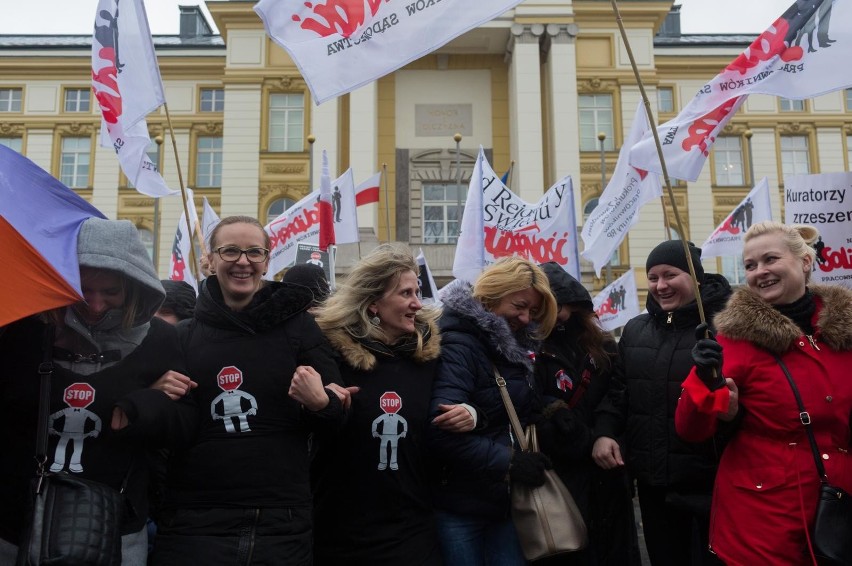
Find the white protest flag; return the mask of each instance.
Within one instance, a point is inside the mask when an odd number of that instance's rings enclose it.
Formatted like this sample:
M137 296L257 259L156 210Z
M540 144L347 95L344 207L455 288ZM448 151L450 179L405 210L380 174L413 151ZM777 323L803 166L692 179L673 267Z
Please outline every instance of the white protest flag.
M852 288L852 172L796 175L785 178L785 224L808 224L814 226L820 233L819 239L812 245L817 253L812 279L814 283L834 284Z
M192 190L187 188L187 206L193 225L191 230L187 227L186 213L182 211L177 227L170 260L169 279L179 281L184 281L190 284L198 292L198 286L196 277L189 263L191 257L190 250L197 220L197 215L194 203Z
M768 180L765 176L725 219L701 246L701 259L723 256L738 256L742 254L744 234L752 225L767 220L771 220L771 209Z
M852 69L847 60L852 44L852 3L848 0L811 0L807 2L795 2L747 48L712 80L704 85L695 96L674 119L658 127L668 172L674 178L696 181L717 136L749 94L760 93L795 99L809 98L852 86ZM654 141L650 133L631 150L630 163L636 167L657 172L662 172Z
M381 172L377 172L365 181L355 187L355 197L357 206L360 206L372 203L379 203Z
M635 276L633 270L629 269L625 274L603 289L593 300L593 307L604 330L611 331L624 325L631 319L640 313Z
M487 22L518 5L523 0L457 0L394 2L378 0L316 0L312 2L261 0L254 8L264 23L268 35L290 54L306 81L317 104L346 93L375 80L437 49L456 37Z
M635 168L628 163L628 157L631 147L636 144L650 128L644 106L640 101L636 111L631 129L621 149L612 177L600 197L597 205L584 224L581 234L585 247L581 255L593 264L596 274L600 277L602 267L606 265L630 229L639 219L638 213L640 208L650 200L661 196L662 188L657 174Z
M504 185L485 158L481 148L472 174L453 265L453 276L471 283L485 267L506 256L521 256L538 264L554 261L575 278L580 278L572 179L565 177L552 186L537 203L531 204L522 200Z
M271 239L270 262L265 279L272 280L276 274L290 265L295 261L297 248L296 244L301 242L319 245L320 231L320 190L318 189L303 198L264 227ZM359 239L355 200L353 176L351 168L331 183L331 187L339 187L341 196L341 222L336 222L334 228L336 244L357 243Z
M420 267L418 278L421 291L421 299L424 304L440 304L438 290L422 249L421 247L415 261Z
M139 0L99 0L95 19L92 46L92 87L102 113L101 146L114 148L123 172L139 192L156 198L176 193L167 187L156 166L147 156L146 151L150 143L145 116L166 102L143 1Z
M203 205L201 223L202 236L205 243L205 246L209 252L210 240L210 235L215 227L220 221L220 218L209 203L207 197L203 197Z

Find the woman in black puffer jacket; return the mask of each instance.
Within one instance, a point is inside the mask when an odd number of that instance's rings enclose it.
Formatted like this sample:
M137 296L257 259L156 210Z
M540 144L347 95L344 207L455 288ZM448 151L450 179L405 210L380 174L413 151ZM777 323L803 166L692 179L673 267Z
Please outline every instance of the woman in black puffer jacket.
M534 383L532 354L539 338L549 334L556 318L556 306L545 275L538 266L522 258L506 258L487 268L473 286L461 281L452 282L442 293L444 312L439 323L442 334L442 349L432 397L431 416L439 416L446 405L466 404L476 408L477 422L474 431L459 433L431 427L431 446L441 465L440 481L435 490L439 538L445 563L471 565L492 564L526 564L510 516L509 481L541 486L544 469L551 465L543 454L514 451L509 421L494 375L495 369L501 374L523 425L537 417L540 406Z

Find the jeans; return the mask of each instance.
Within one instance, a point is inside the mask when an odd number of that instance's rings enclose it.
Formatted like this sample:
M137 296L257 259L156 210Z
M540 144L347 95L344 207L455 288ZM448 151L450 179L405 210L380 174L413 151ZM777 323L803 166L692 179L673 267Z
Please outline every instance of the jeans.
M513 522L509 518L497 520L453 514L440 511L437 514L438 535L444 563L448 565L485 566L522 566L526 564Z

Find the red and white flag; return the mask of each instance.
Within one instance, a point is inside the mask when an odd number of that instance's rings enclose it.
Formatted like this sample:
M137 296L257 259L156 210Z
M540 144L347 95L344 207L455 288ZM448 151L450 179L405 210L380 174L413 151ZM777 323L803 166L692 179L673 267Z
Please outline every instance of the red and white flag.
M725 219L701 246L701 259L723 256L738 256L742 254L743 246L743 237L746 231L754 224L771 219L771 210L768 180L765 176Z
M335 244L334 210L333 205L327 152L323 149L322 160L322 167L319 204L320 220L319 246L322 251L327 251L329 246ZM339 190L338 192L338 202L340 199Z
M852 44L852 3L848 0L811 0L795 2L747 48L713 79L702 87L695 96L674 119L657 128L670 177L692 181L696 180L718 135L750 93L759 93L794 99L805 99L852 86L852 69L847 60ZM660 173L661 169L653 138L649 132L640 143L633 147L630 154L630 163L636 167ZM749 9L743 3L742 10Z
M604 330L611 331L624 325L631 319L640 313L637 290L634 271L630 268L626 273L614 281L593 298L593 307Z
M650 200L661 196L662 188L659 178L656 174L635 168L628 163L630 148L638 142L650 129L644 105L640 102L636 111L631 129L621 149L612 177L600 197L597 205L584 224L581 234L585 248L581 256L592 263L599 278L602 267L606 265L631 228L639 220L638 209Z
M379 203L381 172L377 172L367 180L355 187L355 196L357 206L360 206L372 203Z
M128 179L139 192L154 197L168 196L177 193L167 187L156 166L147 156L146 151L151 142L144 117L165 102L164 92L143 2L139 0L99 0L95 19L92 46L92 87L102 113L101 146L114 148L123 171Z
M264 227L270 237L271 243L269 267L265 278L271 280L279 272L292 264L296 260L297 244L301 242L318 245L320 240L320 190L316 190L303 198ZM359 241L359 237L352 170L348 169L344 174L330 183L335 240L337 244L355 243Z
M187 188L187 206L191 218L192 230L187 226L186 213L182 211L177 227L170 260L169 279L177 281L186 281L198 292L198 285L195 273L190 264L191 259L190 248L193 244L193 236L197 222L197 215L194 203L192 190Z
M572 179L565 177L552 186L537 203L531 204L522 200L504 185L485 158L484 150L480 148L469 186L459 238L457 243L452 272L457 279L473 282L485 267L506 256L521 256L539 264L554 261L575 278L580 278Z
M290 54L306 81L317 104L346 93L375 80L431 52L458 36L491 20L519 4L523 0L456 0L396 2L377 0L318 0L307 2L260 0L254 8L264 23L268 35Z

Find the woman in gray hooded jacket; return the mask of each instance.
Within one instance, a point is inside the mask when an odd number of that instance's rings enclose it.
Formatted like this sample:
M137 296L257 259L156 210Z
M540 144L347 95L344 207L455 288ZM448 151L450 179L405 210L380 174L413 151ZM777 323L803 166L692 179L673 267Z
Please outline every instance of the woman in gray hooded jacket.
M17 546L21 544L32 479L36 476L35 456L39 390L38 366L44 359L43 344L50 340L54 368L51 383L47 465L52 472L64 471L118 488L126 481L125 512L122 522L122 565L145 565L147 558L147 448L169 437L167 428L176 405L165 392L151 386L167 373L171 380L190 381L178 372L183 366L174 327L153 317L166 295L134 226L130 222L90 218L82 226L77 240L83 302L23 319L0 329L0 352L6 375L0 381L0 447L0 564L14 564Z

